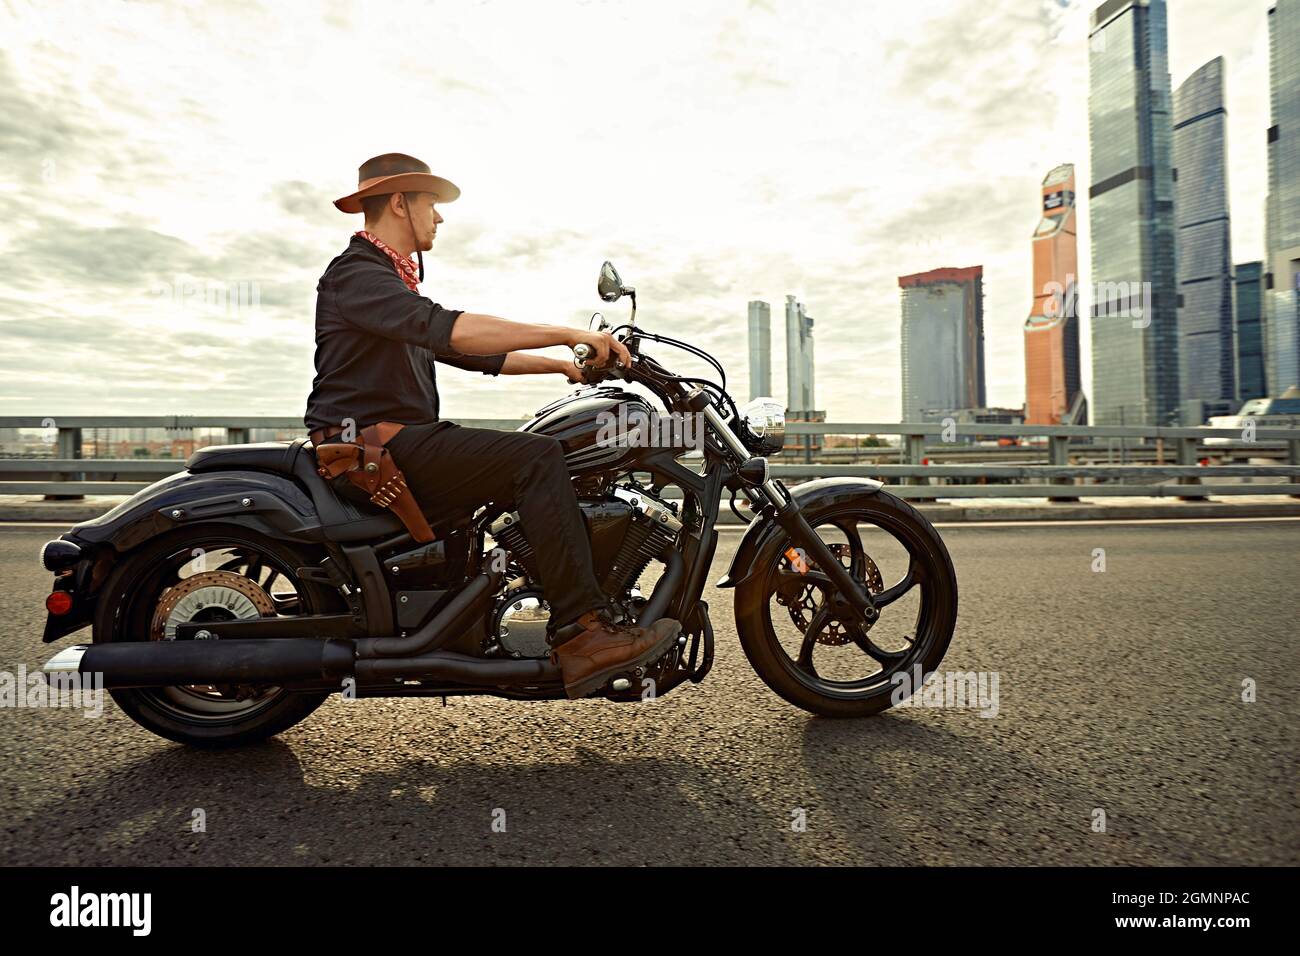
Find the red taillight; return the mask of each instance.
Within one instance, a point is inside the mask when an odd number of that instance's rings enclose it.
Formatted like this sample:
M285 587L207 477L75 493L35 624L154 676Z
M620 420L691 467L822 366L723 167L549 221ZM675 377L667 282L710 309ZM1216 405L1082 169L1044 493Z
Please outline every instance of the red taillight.
M72 595L68 592L64 591L56 591L49 594L46 599L45 604L48 612L54 615L62 615L67 613L72 609L73 603Z

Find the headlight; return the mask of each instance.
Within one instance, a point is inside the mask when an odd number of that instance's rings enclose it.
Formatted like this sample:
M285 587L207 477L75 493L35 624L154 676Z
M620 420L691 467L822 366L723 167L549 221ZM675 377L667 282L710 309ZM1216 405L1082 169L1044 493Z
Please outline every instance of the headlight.
M746 442L760 455L772 455L780 452L784 445L785 427L784 405L769 397L759 397L747 404L741 411L741 418L748 433Z

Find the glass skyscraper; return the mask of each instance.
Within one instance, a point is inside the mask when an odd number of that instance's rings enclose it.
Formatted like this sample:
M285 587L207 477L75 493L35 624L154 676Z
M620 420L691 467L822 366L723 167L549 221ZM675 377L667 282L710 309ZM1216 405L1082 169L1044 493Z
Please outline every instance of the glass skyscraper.
M1291 387L1300 385L1300 0L1281 0L1269 11L1271 124L1267 136L1269 191L1266 209L1265 318L1265 354L1268 393L1275 398Z
M967 268L944 268L898 278L902 301L901 354L903 403L901 419L905 422L940 421L961 409L982 408L985 404L982 266Z
M815 390L813 318L806 314L804 305L796 300L794 295L786 295L787 401L787 409L793 413L810 413L815 410Z
M1109 0L1093 11L1091 24L1089 117L1092 177L1089 194L1093 278L1092 325L1093 384L1092 417L1095 424L1168 424L1176 418L1180 402L1170 80L1167 62L1167 21L1165 0Z
M748 303L749 384L749 399L771 396L771 351L770 306L766 301L754 300Z
M1238 405L1235 369L1236 359L1233 324L1233 287L1226 154L1226 119L1222 58L1214 58L1191 74L1173 94L1173 160L1176 171L1175 202L1179 310L1178 314L1181 399L1184 405L1183 424L1200 425L1211 415L1230 414Z
M1076 187L1073 164L1063 164L1051 170L1042 182L1041 217L1032 238L1034 301L1024 327L1026 386L1026 424L1085 424L1086 411L1076 407L1081 388L1078 319L1076 308L1078 267L1075 204Z
M1236 369L1239 396L1243 402L1267 396L1262 333L1262 262L1237 263L1235 270L1235 318L1237 358Z

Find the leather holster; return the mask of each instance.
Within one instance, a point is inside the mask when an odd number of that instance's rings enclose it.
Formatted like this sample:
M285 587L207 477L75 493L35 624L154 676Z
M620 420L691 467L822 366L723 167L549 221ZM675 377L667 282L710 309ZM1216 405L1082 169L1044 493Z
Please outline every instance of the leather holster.
M313 431L312 438L317 460L317 473L330 480L344 474L350 482L368 495L371 503L392 510L402 522L416 542L427 543L436 538L391 454L384 445L405 427L403 423L381 422L361 429L359 441L322 444L324 439L343 432L337 428Z

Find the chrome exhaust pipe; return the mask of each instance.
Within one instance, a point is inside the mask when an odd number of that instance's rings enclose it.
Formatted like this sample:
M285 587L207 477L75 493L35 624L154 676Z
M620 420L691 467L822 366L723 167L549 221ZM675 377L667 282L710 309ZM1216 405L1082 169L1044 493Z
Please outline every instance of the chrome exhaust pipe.
M47 683L51 683L51 675L77 674L81 672L80 663L86 651L92 645L73 645L59 651L43 665L42 672Z

